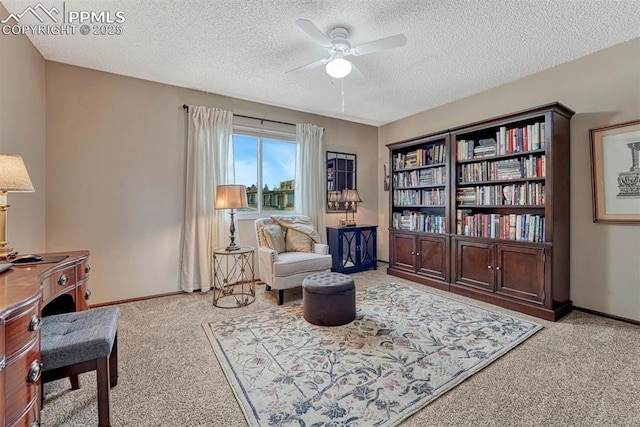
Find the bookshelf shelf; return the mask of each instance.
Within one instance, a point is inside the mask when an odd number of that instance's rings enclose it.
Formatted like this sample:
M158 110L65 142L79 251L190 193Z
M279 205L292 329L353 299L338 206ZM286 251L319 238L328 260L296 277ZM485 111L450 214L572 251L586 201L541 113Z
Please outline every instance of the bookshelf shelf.
M550 320L557 320L572 309L569 294L569 183L570 169L569 146L569 123L574 112L559 103L554 103L389 145L391 170L390 207L390 256L388 273Z

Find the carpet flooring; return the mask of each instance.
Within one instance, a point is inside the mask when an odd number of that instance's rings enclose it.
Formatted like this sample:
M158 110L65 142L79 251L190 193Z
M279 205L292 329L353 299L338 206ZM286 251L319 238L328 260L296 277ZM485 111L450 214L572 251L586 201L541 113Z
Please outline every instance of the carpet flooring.
M402 423L406 427L450 426L640 426L640 327L580 312L573 312L558 322L548 322L386 275L383 263L380 270L353 274L357 290L394 281L544 325L543 329L501 358L434 401ZM247 426L246 421L202 328L203 323L226 320L276 307L276 292L266 292L264 286L257 286L256 302L246 307L226 310L213 307L211 293L192 293L122 304L119 331L119 383L111 392L112 426ZM95 373L80 375L81 390L70 391L68 381L60 380L46 385L46 400L42 413L42 426L83 426L97 425ZM285 291L285 305L301 302L301 289Z
M203 324L218 358L250 425L257 426L286 425L372 427L395 426L430 402L493 362L541 329L540 325L403 285L392 283L360 290L357 296L357 309L355 319L346 325L331 327L314 326L305 321L301 304L279 307L225 321Z

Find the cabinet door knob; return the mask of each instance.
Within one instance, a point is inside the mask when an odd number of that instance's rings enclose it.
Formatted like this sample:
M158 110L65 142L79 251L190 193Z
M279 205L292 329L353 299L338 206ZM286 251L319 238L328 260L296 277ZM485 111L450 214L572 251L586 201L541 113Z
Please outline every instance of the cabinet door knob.
M90 272L91 268L89 265L86 265L85 269L85 273L88 274Z
M492 269L494 268L490 265L488 265L487 267L488 269Z
M41 319L39 316L35 315L33 315L30 320L29 326L28 329L30 331L35 331L39 329L40 329L41 323Z
M418 252L415 254L418 256L420 256L420 253Z
M414 253L412 250L411 255L415 255L415 251Z
M64 274L59 278L58 283L61 286L65 286L69 281L69 277L65 274Z
M91 296L91 292L88 288L85 292L84 298L85 300L89 300Z
M34 360L31 364L29 370L27 378L27 382L30 383L34 383L38 381L40 377L42 365L41 364L38 360Z
M500 266L496 266L496 270L499 270L497 271L501 270L501 267Z

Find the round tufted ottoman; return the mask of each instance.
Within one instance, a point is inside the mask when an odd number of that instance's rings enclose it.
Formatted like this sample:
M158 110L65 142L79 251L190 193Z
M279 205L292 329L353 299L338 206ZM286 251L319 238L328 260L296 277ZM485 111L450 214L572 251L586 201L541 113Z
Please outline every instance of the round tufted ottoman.
M324 326L337 326L346 324L354 320L356 308L355 295L355 287L353 279L347 275L339 273L329 272L311 274L304 279L302 284L303 290L303 314L306 321L315 325Z

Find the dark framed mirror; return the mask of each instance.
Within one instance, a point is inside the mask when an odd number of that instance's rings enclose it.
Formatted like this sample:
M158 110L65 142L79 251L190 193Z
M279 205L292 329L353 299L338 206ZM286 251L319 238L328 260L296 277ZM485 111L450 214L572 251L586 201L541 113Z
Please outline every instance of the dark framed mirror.
M342 200L342 191L348 189L356 189L356 154L327 151L326 154L326 212L331 213L340 213L345 211L345 204ZM351 209L356 210L357 208L355 203Z

